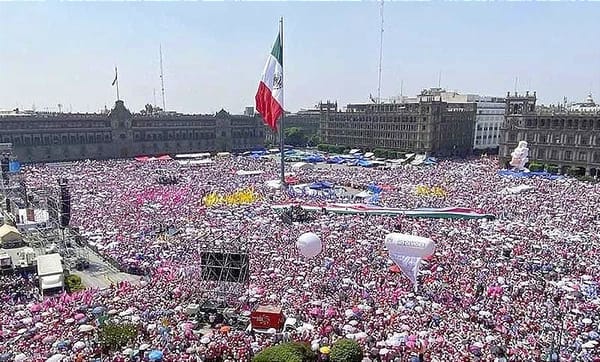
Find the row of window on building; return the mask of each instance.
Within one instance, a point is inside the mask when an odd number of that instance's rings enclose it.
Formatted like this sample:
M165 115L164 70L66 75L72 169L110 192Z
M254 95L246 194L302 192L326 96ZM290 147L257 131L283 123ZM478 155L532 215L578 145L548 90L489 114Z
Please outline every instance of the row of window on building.
M570 161L589 162L600 163L600 151L598 151L591 153L591 161L589 157L590 153L583 151L561 150L553 149L549 150L542 148L535 150L531 156L531 158L543 160L543 159L547 159L559 161Z
M525 122L525 126L528 128L536 128L559 129L567 129L596 130L600 130L600 119L583 119L579 120L571 119L566 120L548 119L540 118L542 119L527 119Z
M531 143L546 144L558 144L580 146L600 146L600 136L591 136L586 134L582 135L561 134L549 133L528 133L525 138L526 141ZM511 136L515 136L512 133ZM516 141L516 135L515 138Z
M87 128L85 129L96 128L100 129L105 128L110 128L110 122L106 120L90 121L92 120L78 121L59 121L53 120L43 121L39 121L39 118L33 119L28 117L24 117L15 121L0 120L0 125L1 129L16 130L51 129L61 130L68 129Z
M28 146L68 144L83 144L104 143L108 143L112 141L112 137L110 132L104 132L100 133L90 133L68 134L24 134L2 135L2 143L11 143L16 146Z

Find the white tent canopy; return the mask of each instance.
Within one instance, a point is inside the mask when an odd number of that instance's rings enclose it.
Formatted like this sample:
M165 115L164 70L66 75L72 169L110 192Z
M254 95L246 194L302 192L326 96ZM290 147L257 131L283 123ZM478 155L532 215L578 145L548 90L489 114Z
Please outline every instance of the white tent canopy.
M57 253L52 253L54 254L41 255L37 257L37 262L38 276L41 277L49 275L60 274L62 275L63 271L62 262L61 264L62 257Z
M207 166L215 163L212 159L201 159L199 160L177 160L177 161L180 165L189 166Z
M373 196L373 194L371 192L367 191L362 191L355 195L354 194L354 198L358 198L363 199Z
M505 188L501 193L506 194L519 194L528 191L532 190L535 188L533 186L525 185L520 185L518 186Z
M194 158L198 159L202 158L206 158L210 157L211 154L209 153L192 153L190 154L179 154L175 155L175 158L182 159L194 159Z
M63 280L62 275L56 274L57 275L52 275L41 277L41 287L43 290L57 288L62 288L63 286Z
M261 170L248 171L244 170L238 170L237 172L236 170L236 175L240 176L244 176L259 175L265 172Z
M296 170L303 169L312 169L315 167L312 164L304 162L297 162L293 164L292 165L292 169Z

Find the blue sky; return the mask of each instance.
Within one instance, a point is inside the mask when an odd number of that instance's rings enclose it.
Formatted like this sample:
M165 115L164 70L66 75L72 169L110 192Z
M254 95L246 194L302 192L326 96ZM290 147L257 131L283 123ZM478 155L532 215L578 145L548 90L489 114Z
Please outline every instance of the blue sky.
M114 76L114 64L118 65L121 97L130 109L137 111L153 100L153 88L160 104L159 43L163 46L167 108L183 112L211 113L223 108L233 113L241 113L244 106L252 105L260 74L277 32L279 16L285 17L285 44L286 108L292 111L313 106L320 100L336 100L341 103L368 101L369 93L376 94L379 47L379 2L246 2L208 3L176 2L114 3L0 3L0 109L20 108L56 109L59 102L72 111L94 111L113 104L116 94L110 84ZM477 2L427 3L394 2L385 4L385 22L382 97L399 95L402 80L405 94L412 95L424 88L437 85L440 71L442 86L462 92L501 96L514 89L515 77L519 77L518 90L535 89L542 103L558 102L565 96L574 100L584 99L590 88L600 102L600 3L481 3Z

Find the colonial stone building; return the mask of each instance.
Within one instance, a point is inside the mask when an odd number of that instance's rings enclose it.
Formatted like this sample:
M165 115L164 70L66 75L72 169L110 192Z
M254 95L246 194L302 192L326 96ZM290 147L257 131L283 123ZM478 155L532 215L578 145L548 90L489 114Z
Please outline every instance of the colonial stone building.
M473 143L473 149L488 152L492 152L497 151L499 144L499 135L501 126L504 121L505 98L499 97L485 96L474 94L461 94L454 91L449 91L442 88L431 88L423 92L441 98L442 102L455 103L476 103L477 107L477 112L475 120L475 129ZM396 97L391 100L405 100L411 98L405 97Z
M518 142L523 140L528 142L529 152L529 160L549 165L556 165L562 174L569 168L576 169L579 173L594 176L599 175L600 163L600 109L595 107L593 100L589 96L586 107L565 107L561 106L541 107L536 107L536 93L514 94L509 93L506 99L505 118L501 134L500 154L505 167L511 159L511 154Z
M233 152L250 150L264 145L265 129L261 121L256 117L231 115L223 110L214 115L187 115L175 113L141 114L132 114L120 99L108 114L55 113L51 114L14 112L0 115L0 143L12 143L14 155L22 162L39 162L87 159L125 158L141 155L199 152L228 151Z
M466 154L472 151L476 110L476 104L471 102L444 102L441 97L426 90L414 98L404 98L401 102L358 104L349 104L344 111L329 103L321 105L321 137L323 143L341 145L368 150L372 150L377 148L444 156Z

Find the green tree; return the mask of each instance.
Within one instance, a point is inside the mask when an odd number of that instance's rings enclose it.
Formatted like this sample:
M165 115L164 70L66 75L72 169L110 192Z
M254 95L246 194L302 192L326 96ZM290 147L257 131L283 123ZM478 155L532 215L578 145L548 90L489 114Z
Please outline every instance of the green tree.
M551 164L547 164L546 167L547 172L557 174L559 170L557 165Z
M287 343L283 343L273 346L267 348L262 351L253 358L253 362L312 362L316 360L316 355L307 344L295 342L291 342Z
M308 143L308 139L304 133L303 129L298 127L284 128L285 139L285 143L294 146L304 146Z
M373 154L378 158L383 157L387 157L387 150L378 148L377 148L373 150Z
M313 134L308 140L308 142L309 146L313 147L319 144L320 140L320 136L316 134Z
M533 162L532 162L528 165L528 169L533 172L542 171L543 171L544 167L544 165L539 163Z
M77 275L73 274L71 274L65 278L65 283L67 287L68 292L75 292L80 291L85 289L82 283L81 277Z
M102 346L111 350L119 350L137 337L138 331L135 325L131 324L121 324L107 323L100 329L99 340Z
M334 343L332 349L331 347L330 360L332 362L361 362L363 358L363 352L361 347L356 341L348 339L340 339Z

